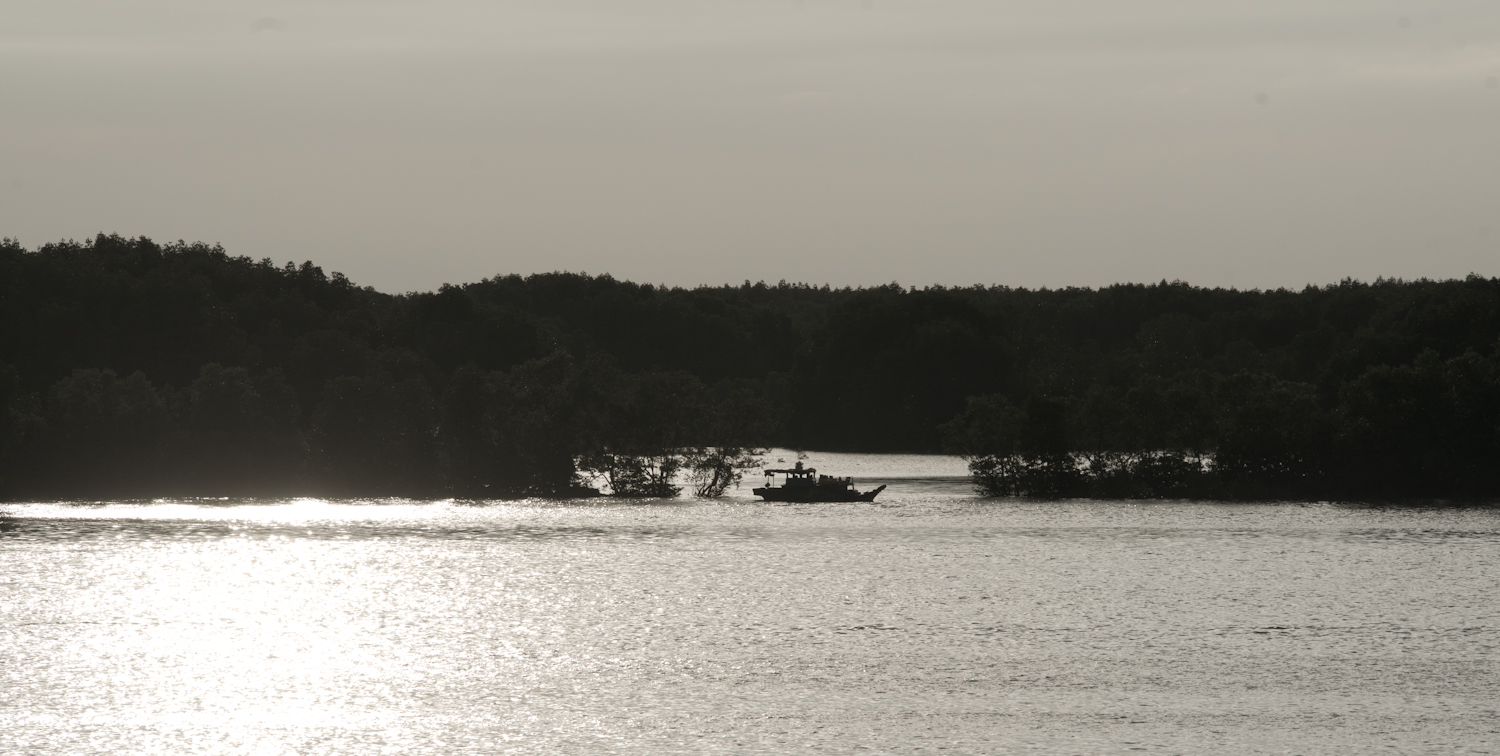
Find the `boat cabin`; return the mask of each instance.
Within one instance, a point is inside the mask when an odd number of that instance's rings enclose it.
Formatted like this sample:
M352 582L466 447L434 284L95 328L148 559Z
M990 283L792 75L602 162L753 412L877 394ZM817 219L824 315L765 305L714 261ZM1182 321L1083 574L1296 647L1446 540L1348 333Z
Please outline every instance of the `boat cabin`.
M817 474L816 468L805 468L800 460L792 469L764 469L767 480L767 487L772 484L774 475L782 474L786 476L784 487L791 488L817 486L833 486L848 487L852 486L852 477L841 478Z

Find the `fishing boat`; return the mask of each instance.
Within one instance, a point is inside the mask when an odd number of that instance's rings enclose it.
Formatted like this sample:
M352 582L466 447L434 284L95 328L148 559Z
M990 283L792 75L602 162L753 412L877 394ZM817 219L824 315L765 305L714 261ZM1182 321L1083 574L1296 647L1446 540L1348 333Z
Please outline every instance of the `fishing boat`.
M871 502L886 486L882 485L872 491L861 493L853 487L851 477L842 478L817 474L816 468L807 468L799 461L792 469L764 469L767 481L765 486L752 489L754 494L767 501L796 502ZM786 476L783 485L774 485L777 474Z

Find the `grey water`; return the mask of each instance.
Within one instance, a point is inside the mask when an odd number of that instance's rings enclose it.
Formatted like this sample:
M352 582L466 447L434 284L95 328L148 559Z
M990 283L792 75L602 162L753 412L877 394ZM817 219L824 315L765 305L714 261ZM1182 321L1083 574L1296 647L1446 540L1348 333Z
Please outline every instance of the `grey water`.
M1495 508L988 500L971 495L954 460L826 456L825 471L891 487L873 504L776 505L755 502L747 483L724 499L643 502L187 501L0 505L0 752L21 754L988 753L1489 753L1500 749L1500 511Z

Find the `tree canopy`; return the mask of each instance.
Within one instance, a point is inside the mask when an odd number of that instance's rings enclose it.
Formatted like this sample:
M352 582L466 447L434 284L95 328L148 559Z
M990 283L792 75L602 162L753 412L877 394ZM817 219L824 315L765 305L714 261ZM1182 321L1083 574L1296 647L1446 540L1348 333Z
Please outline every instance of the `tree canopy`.
M857 451L953 451L974 459L977 478L992 492L1027 495L1490 497L1500 490L1500 279L1346 281L1297 291L1210 289L1179 282L1049 290L999 286L834 288L784 282L678 289L573 273L505 275L428 292L382 294L317 266L235 257L216 245L101 236L28 248L0 241L0 497L201 495L563 495L580 490L584 468L633 490L659 491L663 464L693 467L709 491L743 468L742 450L767 445Z

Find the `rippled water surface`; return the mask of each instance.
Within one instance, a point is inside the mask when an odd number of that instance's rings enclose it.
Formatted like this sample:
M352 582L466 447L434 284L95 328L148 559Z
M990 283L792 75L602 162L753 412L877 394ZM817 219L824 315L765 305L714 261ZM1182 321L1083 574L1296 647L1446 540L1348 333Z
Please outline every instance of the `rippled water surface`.
M1176 503L1024 503L976 499L942 466L907 470L875 504L767 505L750 501L747 488L716 503L180 502L0 506L0 753L407 753L1007 753L1484 753L1499 750L1500 510Z

